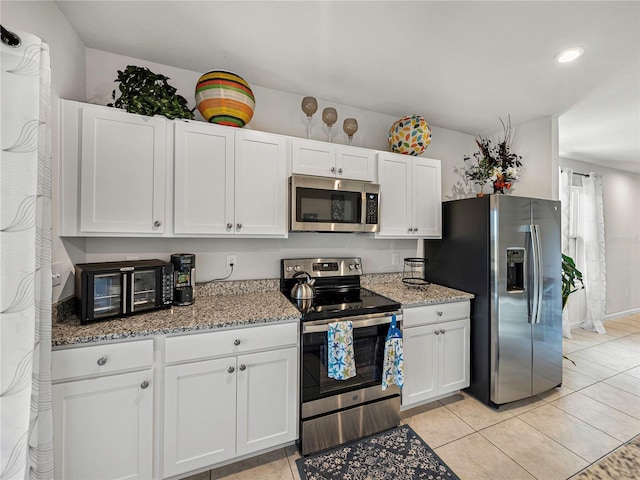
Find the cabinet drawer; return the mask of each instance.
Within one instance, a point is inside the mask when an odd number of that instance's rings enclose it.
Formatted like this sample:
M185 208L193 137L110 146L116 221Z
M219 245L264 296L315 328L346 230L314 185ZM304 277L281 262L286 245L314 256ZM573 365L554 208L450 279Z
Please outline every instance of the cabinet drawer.
M252 351L291 345L296 345L298 336L297 323L288 323L264 326L250 327L173 337L166 339L166 351L165 362L168 364L232 354L240 354Z
M151 367L153 363L153 340L148 340L81 347L63 350L56 350L52 352L52 377L53 381L78 377L103 375L117 372Z
M403 310L403 324L404 328L414 326L443 322L460 319L468 318L470 314L470 301L466 301L447 303L405 308Z

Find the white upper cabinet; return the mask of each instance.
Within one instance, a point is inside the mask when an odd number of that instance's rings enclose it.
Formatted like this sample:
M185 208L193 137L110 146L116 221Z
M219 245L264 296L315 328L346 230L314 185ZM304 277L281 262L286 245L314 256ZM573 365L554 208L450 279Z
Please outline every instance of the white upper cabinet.
M341 178L374 182L376 178L375 161L375 151L362 148L298 138L293 138L292 159L292 172L298 174Z
M168 231L166 206L167 190L166 119L131 114L114 108L64 101L61 105L61 197L63 212L61 235L120 235L161 236Z
M174 236L224 236L231 235L261 237L287 237L287 219L287 138L279 135L194 122L175 122L174 133L175 156L174 189Z
M271 236L286 237L288 232L287 223L287 186L288 138L283 136L248 130L236 130L235 135L235 205L234 230L236 234L256 236Z
M386 152L379 152L378 157L378 180L381 186L381 198L380 231L375 235L379 238L441 238L441 168L439 160L404 155Z
M174 166L174 231L175 235L186 234L229 234L234 230L226 225L233 222L234 214L234 129L198 122L174 122L174 147L175 151Z

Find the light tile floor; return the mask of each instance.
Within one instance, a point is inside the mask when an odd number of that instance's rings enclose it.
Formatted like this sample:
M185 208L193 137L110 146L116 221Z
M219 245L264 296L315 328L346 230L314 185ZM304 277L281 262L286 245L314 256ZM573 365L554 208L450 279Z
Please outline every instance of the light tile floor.
M604 323L608 334L602 335L578 329L572 331L573 339L563 341L563 352L576 364L564 359L563 386L532 398L513 403L496 410L486 406L464 392L403 413L403 422L411 426L463 480L501 479L518 480L532 479L545 480L564 480L570 478L640 433L640 313ZM295 461L299 456L295 445L194 476L188 480L299 480Z

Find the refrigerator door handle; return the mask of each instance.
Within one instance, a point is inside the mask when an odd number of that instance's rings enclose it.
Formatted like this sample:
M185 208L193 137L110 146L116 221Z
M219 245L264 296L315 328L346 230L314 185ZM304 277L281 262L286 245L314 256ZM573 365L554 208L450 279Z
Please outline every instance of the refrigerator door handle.
M540 225L534 225L535 229L536 254L537 256L536 271L537 295L536 300L537 305L536 310L536 315L534 318L534 323L540 323L540 319L542 307L543 291L543 283L544 275L543 277L542 244L540 236Z
M127 310L127 299L126 295L127 289L127 280L128 274L124 273L126 274L122 274L121 280L122 282L122 288L121 297L122 307L121 309L123 314L129 313Z
M532 273L531 277L533 282L532 295L528 295L528 300L532 303L531 312L529 316L529 323L536 323L538 316L539 300L538 265L538 251L537 232L536 225L530 224L531 246L531 253L532 251L531 259Z

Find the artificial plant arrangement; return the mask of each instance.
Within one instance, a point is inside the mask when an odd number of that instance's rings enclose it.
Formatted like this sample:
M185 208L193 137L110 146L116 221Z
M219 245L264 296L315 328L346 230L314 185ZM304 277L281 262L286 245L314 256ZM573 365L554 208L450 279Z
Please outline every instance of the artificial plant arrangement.
M562 254L562 308L564 309L570 294L584 288L582 273L577 269L574 260L569 256Z
M504 188L510 189L513 183L519 179L522 157L512 152L511 147L514 136L509 115L506 123L500 118L504 133L503 139L495 143L491 138L479 136L475 140L479 150L472 155L464 157L466 167L465 176L475 183L482 186L490 180L493 185L494 193L504 193Z
M181 118L188 119L194 119L194 109L189 109L186 98L176 94L177 89L168 84L169 77L152 72L148 68L128 65L124 71L118 70L115 82L120 82L119 89L120 95L116 100L116 89L112 93L112 98L116 101L106 105L124 109L129 112L149 116L162 115L169 119Z

